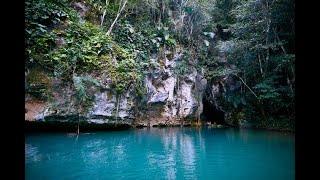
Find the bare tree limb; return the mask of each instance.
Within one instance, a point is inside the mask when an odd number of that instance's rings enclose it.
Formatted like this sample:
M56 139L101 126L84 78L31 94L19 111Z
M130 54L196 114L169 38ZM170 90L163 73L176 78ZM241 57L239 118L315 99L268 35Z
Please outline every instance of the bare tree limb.
M106 34L106 35L110 35L113 28L117 21L120 16L121 13L124 9L126 5L127 1L128 0L125 0L122 6L121 5L121 1L122 2L121 0L120 2L119 6L120 4L119 9L117 15L115 19L111 25L109 29ZM120 9L120 5L121 7Z
M262 66L261 57L260 59L260 54L258 54L258 57L260 69L261 76L264 77Z
M104 20L106 13L108 4L108 0L106 0L105 3L105 8L103 14L101 18L101 22L100 25L102 28Z
M246 84L242 78L235 74L232 74L239 78L242 82L250 91L256 98L258 98L255 92Z

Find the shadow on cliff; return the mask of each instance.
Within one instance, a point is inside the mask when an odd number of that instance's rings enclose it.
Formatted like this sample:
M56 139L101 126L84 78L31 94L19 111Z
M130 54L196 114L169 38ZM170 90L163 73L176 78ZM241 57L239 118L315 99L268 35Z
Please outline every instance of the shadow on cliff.
M226 123L225 124L224 112L220 110L216 107L214 103L210 102L205 96L202 101L203 103L203 111L201 115L201 119L205 122L209 122L213 124L213 123L225 125Z

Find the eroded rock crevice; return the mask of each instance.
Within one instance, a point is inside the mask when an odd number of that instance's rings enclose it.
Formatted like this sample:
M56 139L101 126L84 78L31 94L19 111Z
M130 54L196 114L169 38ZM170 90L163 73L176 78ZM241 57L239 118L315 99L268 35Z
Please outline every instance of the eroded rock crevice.
M206 98L208 97L203 97L203 111L201 115L201 118L204 122L212 124L220 124L225 125L225 113L220 108L216 106L214 102L213 102Z

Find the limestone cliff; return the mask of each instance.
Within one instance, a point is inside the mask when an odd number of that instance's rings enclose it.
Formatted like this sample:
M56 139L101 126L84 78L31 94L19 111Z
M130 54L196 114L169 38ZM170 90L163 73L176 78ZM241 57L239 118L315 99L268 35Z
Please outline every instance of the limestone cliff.
M25 102L25 106L26 110L25 119L29 121L40 121L44 120L67 121L69 117L76 116L80 113L80 116L88 122L97 124L108 123L123 123L133 125L153 126L158 125L171 125L190 124L191 120L198 120L202 111L202 98L207 82L202 73L197 71L194 67L190 66L191 72L179 78L174 72L175 67L177 62L181 60L181 54L177 53L170 59L165 58L164 66L151 72L145 79L145 86L147 90L147 107L144 111L139 113L135 108L139 102L135 101L135 93L130 89L119 97L118 101L113 89L109 87L109 80L103 74L95 75L92 74L87 76L95 77L103 87L89 87L90 94L93 96L93 101L90 107L85 111L79 111L75 105L75 98L72 90L72 86L64 83L58 79L50 79L52 97L47 100L39 100L27 94Z

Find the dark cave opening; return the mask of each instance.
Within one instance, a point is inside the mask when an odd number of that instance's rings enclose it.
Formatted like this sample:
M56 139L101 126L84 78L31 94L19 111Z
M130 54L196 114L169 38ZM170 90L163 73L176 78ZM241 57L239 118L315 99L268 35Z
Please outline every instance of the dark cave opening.
M216 107L214 103L210 102L207 98L204 97L202 103L203 101L203 111L201 115L201 119L205 122L210 122L212 124L217 123L215 124L220 124L224 125L225 124L224 113L224 112L220 110Z

